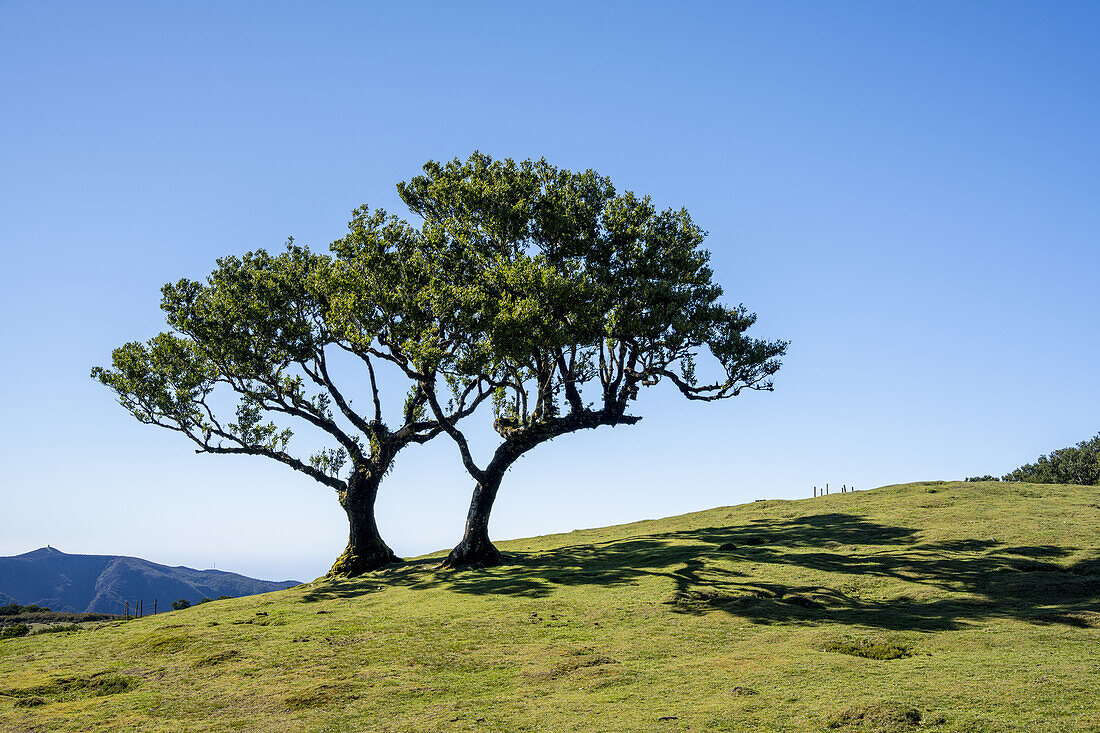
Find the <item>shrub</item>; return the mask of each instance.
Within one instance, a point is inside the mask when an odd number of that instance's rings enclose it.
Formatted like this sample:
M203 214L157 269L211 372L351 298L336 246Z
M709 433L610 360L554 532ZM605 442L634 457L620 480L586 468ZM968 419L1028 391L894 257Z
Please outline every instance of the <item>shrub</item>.
M56 633L74 631L80 631L83 627L74 623L67 625L59 625L43 628L35 632L37 634Z
M27 635L30 629L26 624L21 623L8 626L0 627L0 639L5 638L13 638Z
M18 604L13 603L1 606L0 607L0 616L9 615L15 615L20 612L21 608Z
M964 480L967 482L999 482L1001 479L988 474L983 476L968 477Z
M234 596L225 595L221 595L215 600L226 600L234 598L232 597Z
M172 610L182 610L190 607L191 605L190 601L186 599L180 599L171 603Z
M204 598L198 601L197 601L195 605L199 605L211 602L214 600L205 596Z
M1043 455L1034 463L1026 464L1003 476L1003 481L1040 483L1091 485L1100 485L1100 432L1093 438L1076 445L1051 452L1049 456Z

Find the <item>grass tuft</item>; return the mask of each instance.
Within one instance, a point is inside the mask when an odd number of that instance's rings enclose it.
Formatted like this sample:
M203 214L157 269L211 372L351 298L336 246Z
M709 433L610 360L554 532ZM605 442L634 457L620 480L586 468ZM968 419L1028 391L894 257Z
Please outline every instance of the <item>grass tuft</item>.
M913 655L911 648L902 644L864 639L846 639L839 641L829 642L824 645L824 651L844 654L864 658L878 660L891 660L909 657Z
M315 688L284 697L284 704L288 709L296 711L327 707L336 704L345 703L356 698L350 692L346 685L322 685Z
M828 729L855 729L871 731L875 733L905 733L921 726L922 716L918 710L909 706L884 704L886 705L853 706L842 711L829 721Z
M27 699L36 698L49 698L59 701L64 701L89 697L100 697L128 692L140 684L139 678L107 672L102 672L85 677L58 677L45 684L15 689L4 690L0 693L11 697Z
M239 658L241 655L238 650L229 650L209 655L201 658L194 663L193 667L207 667L216 665Z
M73 632L80 631L86 628L86 627L76 623L65 625L58 625L41 628L33 632L36 634L45 634L54 633Z

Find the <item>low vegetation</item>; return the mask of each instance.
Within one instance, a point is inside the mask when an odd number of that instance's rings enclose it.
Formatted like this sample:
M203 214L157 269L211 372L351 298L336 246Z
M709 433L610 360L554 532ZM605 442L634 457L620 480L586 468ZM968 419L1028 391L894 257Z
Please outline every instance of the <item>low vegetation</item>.
M21 606L17 604L8 604L0 607L0 640L36 634L80 631L96 625L101 622L120 618L112 615L99 613L83 613L55 612L49 608L33 605Z
M879 660L885 660L898 659L912 656L912 648L906 644L877 640L872 640L864 638L827 642L823 647L825 651L847 654L853 656Z
M34 604L23 606L13 603L0 606L0 617L7 617L20 615L29 613L46 612L50 612L50 608L45 608Z
M1026 464L999 478L989 475L970 477L965 480L971 482L993 481L1090 485L1100 485L1100 433L1093 438L1079 443L1075 446L1052 451L1049 455L1040 456L1034 463Z
M441 553L352 579L323 580L281 592L212 602L146 618L111 621L81 633L36 635L0 640L0 730L9 731L627 731L707 731L1040 733L1100 731L1100 541L1100 498L1095 487L962 482L912 484L797 501L766 501L625 525L501 543L505 564L480 570L440 570Z

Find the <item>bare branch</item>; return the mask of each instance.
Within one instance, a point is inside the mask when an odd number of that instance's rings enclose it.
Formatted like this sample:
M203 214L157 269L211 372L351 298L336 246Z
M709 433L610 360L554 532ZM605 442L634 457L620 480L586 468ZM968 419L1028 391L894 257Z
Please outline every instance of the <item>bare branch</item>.
M368 370L370 384L375 414L375 420L378 424L382 422L382 414L376 376L372 361L367 357L363 357Z
M440 405L433 386L421 385L424 393L441 429L453 439L459 449L465 468L478 481L482 480L484 473L477 465L473 458L464 434L455 427L451 419L446 416Z

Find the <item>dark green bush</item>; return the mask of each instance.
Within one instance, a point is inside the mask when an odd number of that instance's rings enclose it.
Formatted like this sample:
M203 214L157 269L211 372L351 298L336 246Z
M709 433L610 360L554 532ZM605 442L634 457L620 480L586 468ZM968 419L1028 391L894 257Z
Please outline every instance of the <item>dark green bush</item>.
M55 633L74 631L79 631L83 629L80 625L73 623L75 624L53 626L40 629L34 633L38 634Z
M182 610L190 607L191 605L190 601L186 599L180 599L171 603L172 610Z
M30 629L26 624L20 623L8 626L0 627L0 639L5 638L11 638L24 636L28 634Z
M209 597L204 597L204 598L198 601L197 601L195 605L199 605L211 602L215 599L207 598Z
M964 480L967 482L985 482L990 481L995 482L999 482L1001 479L988 474L983 476L968 477Z
M15 603L0 606L0 616L17 615L27 613L49 613L51 609L33 604L25 606L21 606Z
M1034 463L1024 465L1003 476L1002 481L1059 484L1100 485L1100 433L1093 438L1076 445L1051 452L1049 456L1043 455Z

